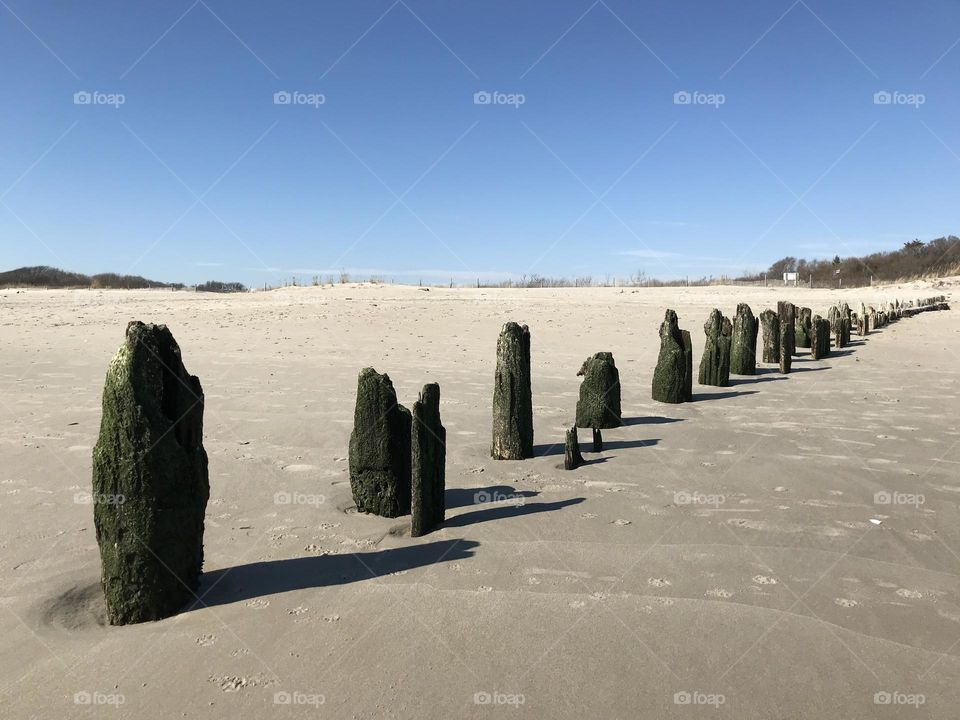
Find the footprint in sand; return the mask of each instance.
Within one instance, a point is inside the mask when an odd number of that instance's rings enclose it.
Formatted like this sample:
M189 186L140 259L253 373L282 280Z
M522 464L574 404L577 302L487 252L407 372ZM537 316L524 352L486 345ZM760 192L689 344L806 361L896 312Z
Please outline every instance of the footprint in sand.
M305 614L309 609L303 606L298 606L294 608L289 610L288 609L288 614L293 615L300 615Z
M325 622L331 623L335 622L339 622L341 616L337 615L326 615L328 616L323 616L322 620Z
M668 580L661 578L648 578L647 582L649 586L656 587L661 587L670 586L672 583Z
M834 602L837 605L846 608L851 608L860 606L859 602L851 599L843 598L835 598Z
M762 575L755 575L752 579L755 584L762 585L775 585L779 582L774 578Z
M923 595L919 591L901 588L896 591L897 595L904 598L913 599L922 599Z
M596 513L583 513L579 516L583 519L594 519L598 517Z
M494 589L493 588L489 586L481 585L478 589L479 592L490 592Z
M255 609L264 609L270 605L270 601L263 599L255 599L247 603L246 606Z
M212 646L216 641L216 636L212 634L204 634L196 638L196 643L201 646L206 647Z
M569 602L569 607L577 609L584 607L586 603L581 600L577 600Z
M632 521L627 520L623 519L618 519L613 521L612 522L611 524L622 526L630 525Z

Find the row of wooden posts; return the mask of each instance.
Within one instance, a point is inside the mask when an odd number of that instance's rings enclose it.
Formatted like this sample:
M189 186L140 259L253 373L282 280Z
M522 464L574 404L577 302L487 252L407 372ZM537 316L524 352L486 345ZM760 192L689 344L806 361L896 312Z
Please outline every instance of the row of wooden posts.
M204 395L200 380L186 372L179 347L166 326L131 322L124 341L110 363L103 390L101 427L93 453L93 513L101 559L101 580L110 624L136 623L169 617L196 599L203 563L204 516L209 495L208 457L202 443ZM389 377L367 367L359 373L354 425L349 444L349 476L357 510L389 517L412 514L411 535L419 536L438 528L444 521L446 436L440 417L440 388L436 383L425 385L411 411L400 405ZM755 374L758 330L763 327L763 362L778 362L781 372L788 372L795 347L810 347L814 358L829 354L831 332L840 348L848 342L854 326L861 335L903 316L934 309L948 309L943 297L851 310L844 304L832 307L826 320L785 302L755 318L747 305L740 304L733 322L714 309L704 327L707 340L700 366L700 384L726 386L730 374ZM502 329L497 346L491 453L495 459L523 459L534 457L529 328L510 321ZM576 430L586 426L594 431L594 450L602 449L601 430L622 425L620 379L611 352L600 352L585 360L578 374L583 377L573 426L567 431L565 467L572 470L582 462ZM676 313L669 309L660 328L661 346L652 386L653 399L672 403L692 401L692 350L689 332L680 330Z

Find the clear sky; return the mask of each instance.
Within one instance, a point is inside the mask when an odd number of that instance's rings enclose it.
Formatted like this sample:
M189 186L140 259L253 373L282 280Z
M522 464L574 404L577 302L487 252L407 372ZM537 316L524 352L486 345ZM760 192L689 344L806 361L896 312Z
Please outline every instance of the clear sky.
M242 0L88 0L0 0L0 269L43 264L84 272L127 272L167 281L237 280L253 285L346 270L358 279L373 274L400 282L487 280L525 275L626 277L640 270L660 278L730 274L765 268L778 257L852 255L960 232L960 3L955 0L657 0L332 0L261 2ZM274 103L277 92L289 92L290 103ZM874 102L886 90L890 103Z

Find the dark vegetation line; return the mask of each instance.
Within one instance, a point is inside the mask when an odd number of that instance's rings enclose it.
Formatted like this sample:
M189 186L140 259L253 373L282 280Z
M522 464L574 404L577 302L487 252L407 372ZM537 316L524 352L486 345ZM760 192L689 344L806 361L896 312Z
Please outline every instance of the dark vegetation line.
M895 282L960 274L960 238L952 235L925 242L918 239L907 242L898 250L879 252L857 257L806 260L788 256L776 261L764 273L745 273L735 279L727 276L671 279L667 280L650 277L642 270L625 279L608 276L604 279L595 279L591 276L553 278L537 274L496 282L476 283L477 287L523 288L617 286L651 287L700 286L727 284L761 285L782 283L784 273L796 273L798 284L821 288L869 286L878 282ZM186 289L183 283L164 283L137 276L104 273L90 276L45 266L21 268L0 273L0 287L88 288L95 289ZM210 281L193 287L196 291L226 293L247 292L247 287L237 282ZM344 270L339 277L340 284L350 282L350 276ZM312 285L323 284L320 276L314 276ZM384 279L371 277L369 283L383 283ZM299 285L297 277L288 284ZM332 285L336 278L329 276L328 281Z
M103 273L90 276L45 266L35 266L22 268L0 273L0 287L36 287L60 289L171 289L180 290L188 287L181 283L165 283L151 280L138 276ZM232 292L246 292L246 287L240 283L227 283L216 281L209 281L193 288L198 291L227 293Z

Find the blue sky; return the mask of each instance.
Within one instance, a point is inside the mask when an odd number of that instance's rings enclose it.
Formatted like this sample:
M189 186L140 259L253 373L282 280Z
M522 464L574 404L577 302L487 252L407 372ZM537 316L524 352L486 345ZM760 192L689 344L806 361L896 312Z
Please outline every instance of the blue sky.
M373 274L400 282L489 280L523 275L625 277L640 270L661 278L730 274L762 269L780 257L852 255L959 232L957 188L960 177L960 3L953 1L820 0L505 1L371 0L257 3L241 0L95 1L3 0L0 4L0 144L0 267L47 264L84 272L129 272L167 281L238 280L254 286L346 270L358 278ZM275 104L276 92L291 92L291 103ZM497 93L489 103L474 102L478 92ZM885 90L893 101L877 105L874 94Z

